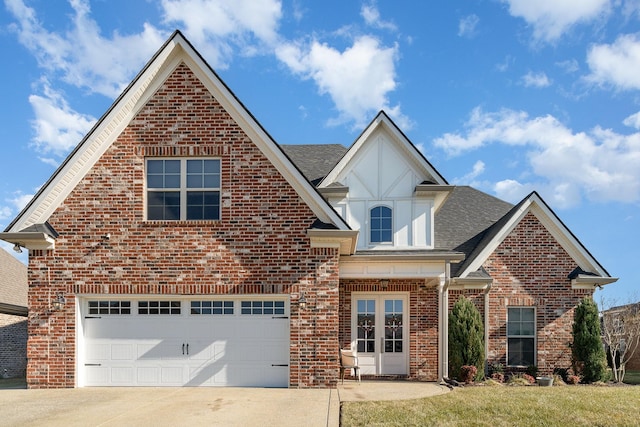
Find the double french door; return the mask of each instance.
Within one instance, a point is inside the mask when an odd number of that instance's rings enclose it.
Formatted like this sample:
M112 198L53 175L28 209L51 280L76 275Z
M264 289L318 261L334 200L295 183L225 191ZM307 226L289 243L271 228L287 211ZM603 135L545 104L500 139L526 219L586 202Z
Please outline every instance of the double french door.
M358 361L363 374L378 375L408 375L408 298L406 294L353 294L352 299L352 344L358 355Z

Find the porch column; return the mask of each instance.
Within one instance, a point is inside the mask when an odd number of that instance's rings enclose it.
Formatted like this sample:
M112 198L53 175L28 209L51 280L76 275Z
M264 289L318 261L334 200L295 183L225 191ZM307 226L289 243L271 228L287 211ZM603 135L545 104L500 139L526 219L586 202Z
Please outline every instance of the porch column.
M448 370L448 290L450 282L450 263L447 261L445 265L445 277L439 286L439 324L440 334L439 357L439 381L442 382L444 378L448 378L449 375Z
M484 330L485 352L485 375L488 374L489 347L489 311L490 307L489 294L492 286L492 282L488 282L484 291Z

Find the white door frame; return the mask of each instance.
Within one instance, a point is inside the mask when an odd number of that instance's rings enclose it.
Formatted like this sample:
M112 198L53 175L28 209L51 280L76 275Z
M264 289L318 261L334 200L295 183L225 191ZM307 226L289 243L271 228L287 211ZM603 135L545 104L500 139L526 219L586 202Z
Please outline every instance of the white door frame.
M408 292L353 292L351 296L351 347L358 355L358 362L364 375L409 375L409 304L410 298ZM385 300L402 300L402 350L401 354L384 352L384 325L385 309L384 304ZM358 309L357 300L373 300L375 307L375 336L368 344L374 348L373 352L358 352L358 330L357 319Z

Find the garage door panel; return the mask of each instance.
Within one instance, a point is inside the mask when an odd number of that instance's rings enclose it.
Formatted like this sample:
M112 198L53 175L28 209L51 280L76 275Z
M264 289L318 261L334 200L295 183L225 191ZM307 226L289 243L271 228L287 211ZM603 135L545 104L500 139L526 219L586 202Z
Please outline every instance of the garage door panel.
M183 299L181 313L177 315L136 315L136 301L132 299L131 315L102 315L84 319L84 360L80 361L84 374L83 385L144 386L251 386L282 387L288 386L289 338L289 318L279 319L267 315L241 314L237 309L233 315L195 314L186 309L191 303Z
M113 366L110 373L111 377L111 382L115 385L127 385L133 383L135 378L135 369L129 366L125 367L119 366Z

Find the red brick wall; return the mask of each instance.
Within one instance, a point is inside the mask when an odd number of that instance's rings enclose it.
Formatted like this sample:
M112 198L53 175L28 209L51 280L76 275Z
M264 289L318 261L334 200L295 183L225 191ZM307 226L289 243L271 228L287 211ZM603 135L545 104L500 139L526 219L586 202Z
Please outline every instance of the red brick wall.
M424 280L390 280L388 285L385 289L381 289L377 280L366 279L356 280L340 280L340 305L339 340L342 348L349 348L351 343L351 297L353 292L369 292L373 293L381 291L388 292L409 293L409 378L431 381L437 381L438 377L438 292L436 288L424 288Z
M533 214L529 213L504 240L483 266L494 279L493 286L490 292L489 326L489 362L499 362L506 366L506 351L507 341L506 332L507 306L531 306L536 308L537 348L537 365L541 374L551 373L554 368L568 368L571 364L571 353L569 345L572 340L571 332L575 306L583 297L593 295L591 290L572 290L568 274L578 265L557 242Z
M305 233L316 217L291 187L184 64L173 73L48 221L60 234L54 251L32 251L30 258L28 381L30 387L73 387L75 383L75 294L103 294L292 294L295 300L300 290L305 290L307 299L315 299L325 313L320 317L306 311L296 323L297 305L291 304L291 381L292 386L317 387L335 385L339 373L335 351L337 347L338 251L311 249ZM221 220L180 222L144 221L144 156L214 156L221 159ZM58 291L65 294L68 302L62 312L49 311L50 300ZM304 338L304 345L296 352L298 334ZM109 232L110 240L100 238ZM300 358L309 360L304 366Z

